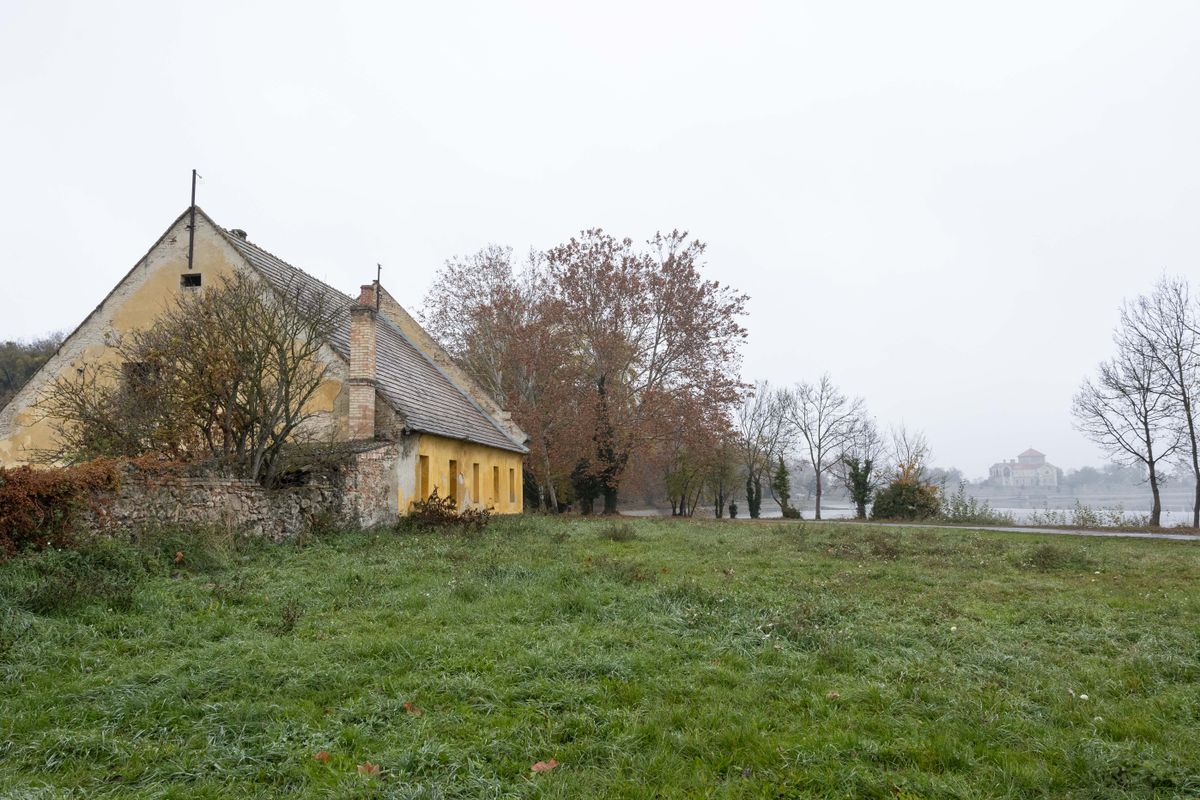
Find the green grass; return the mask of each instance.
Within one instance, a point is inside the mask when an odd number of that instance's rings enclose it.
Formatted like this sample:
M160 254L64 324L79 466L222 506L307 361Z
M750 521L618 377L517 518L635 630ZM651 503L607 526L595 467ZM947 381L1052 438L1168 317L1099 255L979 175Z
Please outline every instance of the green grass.
M45 575L79 574L59 553L0 565L0 797L551 797L1080 797L1183 797L1200 795L1200 549L1191 543L1107 540L917 529L700 522L515 519L498 522L482 535L351 533L320 538L304 547L223 544L174 536L143 544L145 576L131 584L113 577L137 562L102 551L66 598L46 589ZM553 757L561 766L536 776L530 766ZM357 774L366 760L381 767L377 777Z

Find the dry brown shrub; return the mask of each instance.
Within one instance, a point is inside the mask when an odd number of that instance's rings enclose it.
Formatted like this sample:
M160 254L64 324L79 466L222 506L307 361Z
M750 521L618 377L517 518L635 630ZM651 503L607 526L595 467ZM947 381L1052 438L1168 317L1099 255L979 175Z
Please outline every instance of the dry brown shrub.
M5 559L24 549L63 548L73 545L73 527L77 514L83 507L100 505L104 493L114 491L119 483L116 462L104 458L66 468L38 469L30 467L0 468L0 559Z

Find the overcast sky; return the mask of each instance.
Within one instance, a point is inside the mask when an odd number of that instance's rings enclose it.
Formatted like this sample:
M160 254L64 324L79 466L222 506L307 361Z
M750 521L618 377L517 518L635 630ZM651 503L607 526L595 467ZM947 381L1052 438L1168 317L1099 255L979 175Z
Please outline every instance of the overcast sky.
M440 262L495 241L522 250L548 247L589 226L643 240L658 229L685 228L709 244L709 274L751 294L744 376L788 383L829 371L847 391L862 395L883 424L902 420L928 433L937 461L982 476L990 463L1035 445L1063 468L1101 460L1071 426L1068 406L1078 381L1110 351L1110 332L1120 300L1146 290L1164 271L1196 276L1200 261L1200 3L654 3L54 3L2 0L0 9L0 340L76 326L187 205L190 169L202 173L198 203L222 225L244 228L255 242L350 293L384 262L383 282L414 310Z

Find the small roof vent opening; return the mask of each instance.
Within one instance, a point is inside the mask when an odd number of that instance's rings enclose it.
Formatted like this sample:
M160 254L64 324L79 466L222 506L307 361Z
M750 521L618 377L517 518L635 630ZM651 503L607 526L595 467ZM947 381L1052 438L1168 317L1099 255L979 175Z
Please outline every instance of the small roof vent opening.
M184 288L197 288L201 286L201 275L198 273L187 273L181 275L180 285Z
M243 240L247 240L247 234L245 230L239 229L230 229L230 233L235 236Z

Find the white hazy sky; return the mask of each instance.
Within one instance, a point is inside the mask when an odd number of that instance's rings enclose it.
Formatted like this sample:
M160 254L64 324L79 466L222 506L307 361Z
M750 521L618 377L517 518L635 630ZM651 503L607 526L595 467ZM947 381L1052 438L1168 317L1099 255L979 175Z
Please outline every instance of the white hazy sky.
M710 274L751 294L744 377L789 382L829 371L848 391L863 395L883 423L903 420L927 432L938 462L981 476L989 463L1035 445L1064 468L1100 460L1071 427L1068 404L1081 377L1109 352L1109 334L1121 299L1146 290L1163 271L1194 275L1200 258L1200 2L786 3L113 3L0 1L0 340L77 325L187 204L190 168L201 171L199 203L219 222L347 291L372 278L376 261L384 262L384 282L415 308L440 262L492 242L545 248L593 225L641 240L658 229L685 228L709 243Z

